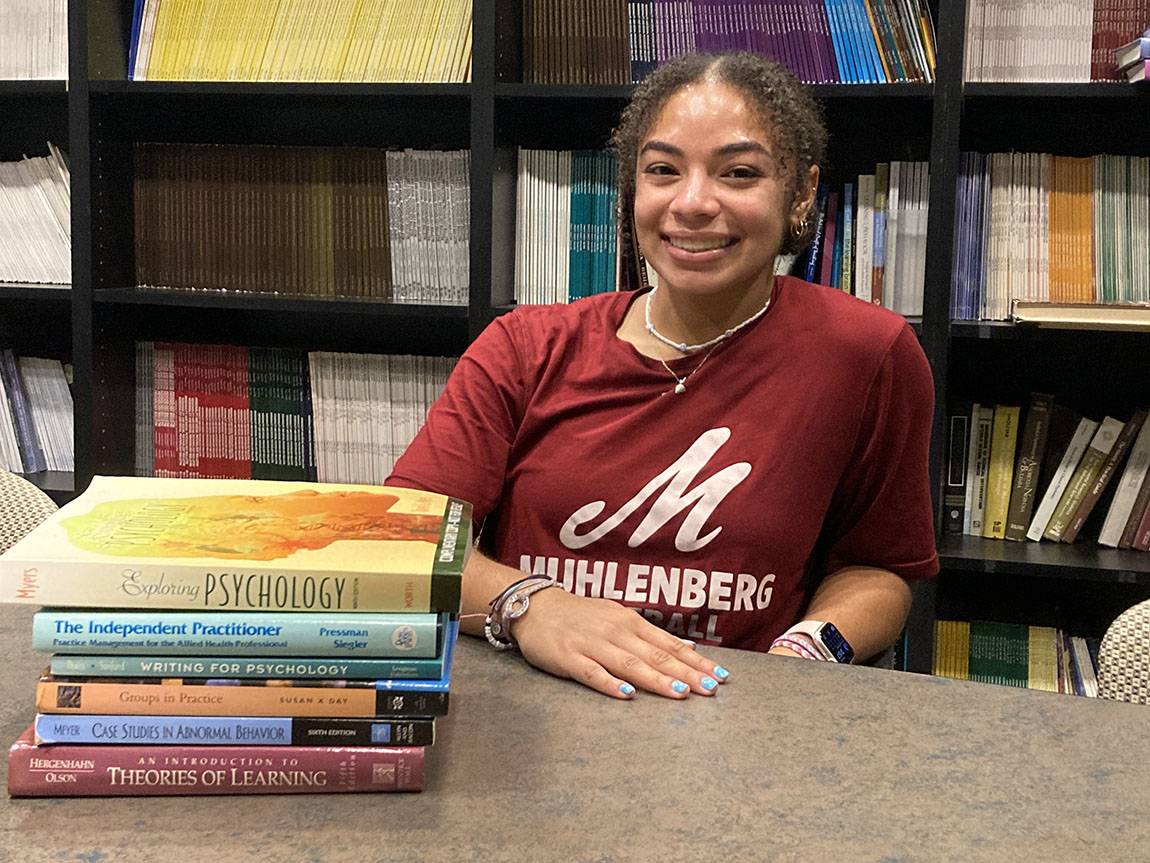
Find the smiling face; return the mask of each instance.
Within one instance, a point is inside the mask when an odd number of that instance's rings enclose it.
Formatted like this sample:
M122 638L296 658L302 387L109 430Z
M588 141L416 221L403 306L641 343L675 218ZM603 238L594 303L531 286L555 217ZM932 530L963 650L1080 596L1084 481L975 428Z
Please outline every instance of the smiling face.
M786 233L805 216L817 177L817 167L811 168L810 189L802 187L792 200L771 149L770 136L737 90L719 80L707 79L680 89L667 100L647 134L639 142L634 207L635 227L640 247L667 289L697 295L724 295L731 299L742 298L761 304L771 292L773 262Z

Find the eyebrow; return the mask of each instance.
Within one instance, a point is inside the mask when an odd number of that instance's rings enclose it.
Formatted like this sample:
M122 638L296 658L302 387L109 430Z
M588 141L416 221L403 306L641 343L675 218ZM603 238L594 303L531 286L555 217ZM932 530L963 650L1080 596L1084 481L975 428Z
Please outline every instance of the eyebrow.
M716 149L713 155L724 156L748 152L760 153L769 157L770 153L764 146L754 141L743 141L725 145ZM649 151L656 151L675 156L683 156L683 151L669 143L659 140L652 140L645 143L638 154L642 155Z

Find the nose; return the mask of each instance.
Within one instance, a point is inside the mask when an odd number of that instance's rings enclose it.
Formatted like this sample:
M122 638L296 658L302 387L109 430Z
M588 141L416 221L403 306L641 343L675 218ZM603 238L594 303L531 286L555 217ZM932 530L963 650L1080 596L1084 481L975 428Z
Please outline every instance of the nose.
M694 170L684 174L670 206L671 211L674 215L682 217L708 217L716 215L718 204L712 179L704 170Z

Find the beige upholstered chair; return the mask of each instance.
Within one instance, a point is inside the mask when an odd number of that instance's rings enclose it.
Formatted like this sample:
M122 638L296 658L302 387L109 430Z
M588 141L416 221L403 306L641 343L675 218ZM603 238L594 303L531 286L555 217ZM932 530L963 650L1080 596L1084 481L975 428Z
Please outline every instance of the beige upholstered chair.
M56 504L40 489L21 477L0 469L0 553L6 550L57 509Z
M1098 662L1099 695L1104 698L1150 705L1150 599L1127 609L1109 626L1100 646Z

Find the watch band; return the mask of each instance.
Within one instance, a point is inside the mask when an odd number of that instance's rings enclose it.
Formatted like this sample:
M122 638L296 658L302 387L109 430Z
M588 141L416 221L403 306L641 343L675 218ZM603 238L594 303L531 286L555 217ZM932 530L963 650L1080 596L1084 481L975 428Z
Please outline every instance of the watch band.
M518 647L510 633L510 622L523 616L530 607L530 595L549 587L556 587L560 585L548 576L535 575L526 577L511 584L489 604L491 609L485 620L484 633L489 643L498 650L505 650Z
M804 635L811 640L816 651L826 660L839 663L848 664L854 659L854 650L833 623L813 620L803 620L790 627L782 636L786 637L796 634Z

